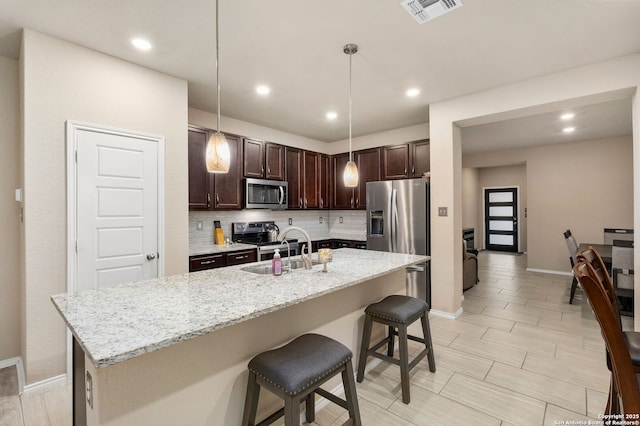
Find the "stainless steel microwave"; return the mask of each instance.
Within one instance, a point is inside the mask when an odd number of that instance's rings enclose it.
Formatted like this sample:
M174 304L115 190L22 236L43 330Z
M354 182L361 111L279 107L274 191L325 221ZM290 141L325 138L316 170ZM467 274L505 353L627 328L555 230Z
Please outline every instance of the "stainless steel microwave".
M269 180L261 179L247 178L245 181L245 203L244 207L247 209L283 209L287 208L288 202L288 182L284 181Z

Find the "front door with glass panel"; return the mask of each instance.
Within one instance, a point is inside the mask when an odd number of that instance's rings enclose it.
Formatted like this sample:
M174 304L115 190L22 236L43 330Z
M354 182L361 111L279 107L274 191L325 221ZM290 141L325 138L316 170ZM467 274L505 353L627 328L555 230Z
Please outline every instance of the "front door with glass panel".
M518 252L518 223L517 188L496 188L494 189L485 189L484 194L485 216L485 245L486 249L491 250L514 252Z

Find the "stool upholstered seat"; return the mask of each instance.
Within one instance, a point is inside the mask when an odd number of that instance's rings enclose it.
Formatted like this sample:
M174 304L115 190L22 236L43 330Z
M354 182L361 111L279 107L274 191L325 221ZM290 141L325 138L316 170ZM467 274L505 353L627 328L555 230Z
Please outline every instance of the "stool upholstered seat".
M426 302L416 298L399 295L391 295L379 302L370 305L365 309L365 313L375 317L385 319L403 324L412 323L420 317L424 312L429 310L429 306Z
M342 344L325 336L314 334L304 334L283 347L261 353L251 360L248 366L249 370L278 387L290 395L295 395L323 380L327 375L331 375L343 365L352 358L352 352Z
M285 401L285 406L262 421L257 425L268 425L284 415L285 419L285 426L300 425L300 403L304 400L306 404L306 419L310 424L315 419L315 397L316 393L347 409L354 425L361 425L352 364L352 353L346 346L328 337L316 334L304 334L282 347L264 352L253 358L248 365L249 375L243 420L243 426L254 426L260 389L262 386ZM338 373L342 373L345 396L344 400L320 388L321 385Z
M429 370L435 373L435 361L428 319L429 306L425 301L412 297L400 295L391 295L379 302L369 305L365 310L365 320L357 374L357 381L362 382L364 378L364 373L368 356L373 356L400 366L402 394L402 400L407 405L410 401L409 371L424 357L428 356ZM388 326L388 336L369 348L373 322L377 322ZM408 357L408 339L425 344L425 348L409 364ZM423 338L416 337L408 334L407 327L420 318L423 334ZM395 338L396 334L398 336L399 348L399 358L393 358ZM387 344L387 351L386 355L376 351Z

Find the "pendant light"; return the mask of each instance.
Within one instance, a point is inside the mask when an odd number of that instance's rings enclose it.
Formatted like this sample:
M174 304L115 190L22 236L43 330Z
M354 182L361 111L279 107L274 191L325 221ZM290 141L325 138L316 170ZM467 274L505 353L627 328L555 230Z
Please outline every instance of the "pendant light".
M224 135L220 131L220 90L219 67L219 23L218 0L216 0L216 90L217 112L217 123L216 132L212 134L207 144L206 151L206 164L208 172L213 173L228 173L230 165L230 152L228 143Z
M358 46L355 44L346 44L343 49L344 53L349 55L349 160L344 168L343 179L345 187L358 187L359 175L356 163L353 161L352 144L352 64L352 55L358 52Z

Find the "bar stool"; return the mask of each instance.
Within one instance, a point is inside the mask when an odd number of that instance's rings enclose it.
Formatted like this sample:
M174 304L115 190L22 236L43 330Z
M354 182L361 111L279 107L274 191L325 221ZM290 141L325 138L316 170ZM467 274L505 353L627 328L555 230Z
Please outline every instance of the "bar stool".
M391 295L379 302L369 305L365 310L365 320L357 376L358 383L363 381L367 357L370 355L400 366L402 394L402 401L407 405L410 401L410 393L409 372L424 356L428 355L429 370L434 373L436 369L428 318L429 305L420 299L401 295ZM369 349L372 327L374 321L388 326L388 336ZM408 339L425 344L425 348L410 364L408 361ZM408 335L407 328L420 317L421 320L424 338ZM398 334L399 348L399 359L393 358L395 337ZM376 351L387 343L387 355Z
M249 374L242 426L254 426L260 390L262 386L285 401L284 407L270 415L257 426L268 425L284 415L286 426L300 425L300 405L303 399L306 403L306 420L309 424L315 420L315 393L348 410L350 418L355 426L361 426L361 422L351 361L352 353L346 346L328 337L316 334L304 334L282 347L261 353L253 358L248 364ZM341 372L345 394L344 400L320 388L321 385Z

